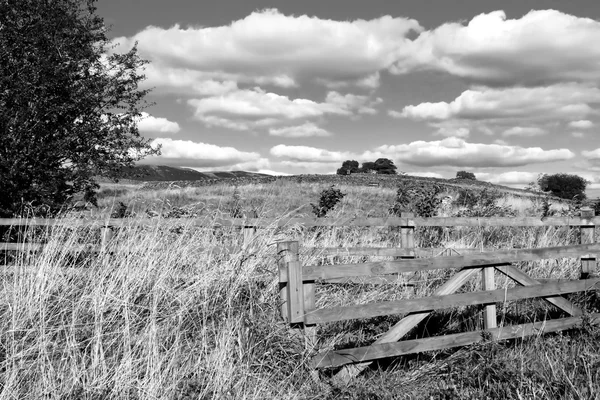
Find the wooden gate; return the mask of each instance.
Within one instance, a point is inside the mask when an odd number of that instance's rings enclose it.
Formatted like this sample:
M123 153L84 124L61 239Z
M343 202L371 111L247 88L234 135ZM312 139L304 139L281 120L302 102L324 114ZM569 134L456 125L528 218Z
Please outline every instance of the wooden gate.
M594 218L590 210L583 210L581 218L436 218L413 218L405 214L401 220L401 248L394 249L344 248L326 249L330 254L366 254L396 256L404 258L386 261L316 266L302 265L299 260L299 242L281 242L277 248L280 256L279 271L283 318L295 328L303 329L310 344L316 343L315 326L323 323L396 314L404 314L403 318L370 346L331 351L321 351L310 361L313 368L345 367L335 376L346 384L376 359L467 345L487 340L504 340L571 328L582 321L585 312L561 295L599 289L600 279L592 277L596 264L596 253L600 251L600 244L594 243L595 224L600 221L598 217ZM529 249L510 249L459 255L423 258L414 258L419 251L414 248L414 226L455 226L568 226L581 228L581 244L564 246ZM355 281L360 278L384 278L408 272L455 269L456 273L429 297L348 306L316 309L315 304L315 283ZM470 305L484 305L484 330L459 333L420 339L398 341L435 310ZM496 303L529 298L541 298L568 314L569 317L511 326L497 326ZM540 282L510 263L525 261L533 261L558 258L581 258L580 280ZM455 293L476 274L482 274L482 291L467 293ZM518 284L515 288L495 289L495 273L503 274ZM590 323L600 323L600 313L586 315Z

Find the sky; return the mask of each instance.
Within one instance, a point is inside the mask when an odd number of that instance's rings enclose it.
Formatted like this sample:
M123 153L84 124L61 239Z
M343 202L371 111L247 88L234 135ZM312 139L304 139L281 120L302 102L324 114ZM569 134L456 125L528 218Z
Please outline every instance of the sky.
M573 173L590 180L590 193L600 194L600 10L598 0L545 1L435 0L325 0L281 1L241 0L200 1L194 0L98 0L98 12L110 28L111 52L127 52L136 42L139 55L150 62L145 66L143 88L154 88L148 98L153 103L138 126L143 135L162 147L162 155L146 158L142 163L193 168L200 171L241 170L280 174L333 174L345 160L372 161L382 157L393 160L399 171L412 175L452 178L461 170L472 172L481 180L522 188L542 173Z

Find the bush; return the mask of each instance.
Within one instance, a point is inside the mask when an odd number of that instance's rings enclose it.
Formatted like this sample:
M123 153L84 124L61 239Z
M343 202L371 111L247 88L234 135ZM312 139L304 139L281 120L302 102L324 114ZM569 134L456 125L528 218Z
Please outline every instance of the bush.
M549 192L558 197L564 199L580 201L580 202L586 199L585 191L588 183L585 179L579 176L561 173L559 174L549 175L545 175L539 180L539 184L542 191Z
M456 175L456 179L461 179L476 180L476 175L475 177L474 173L465 171L458 171Z
M439 185L426 185L409 181L403 183L398 187L395 201L388 211L390 215L400 216L402 212L413 212L416 216L427 218L435 216L442 200L436 196L443 191Z
M326 189L321 192L318 206L312 203L311 204L313 213L319 218L325 217L327 213L333 209L343 198L346 194L337 189L333 185L328 189Z

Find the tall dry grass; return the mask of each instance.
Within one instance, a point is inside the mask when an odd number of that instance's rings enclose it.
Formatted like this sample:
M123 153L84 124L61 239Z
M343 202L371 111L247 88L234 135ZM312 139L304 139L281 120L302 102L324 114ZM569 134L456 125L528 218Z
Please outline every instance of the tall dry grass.
M243 237L236 228L198 229L186 225L186 219L157 219L158 223L141 229L133 217L130 224L116 230L113 241L119 245L98 254L74 253L68 247L79 242L98 242L98 229L57 229L47 236L48 245L36 256L17 254L12 272L3 276L0 307L0 399L201 399L468 398L555 398L558 392L566 398L593 398L599 394L598 331L583 332L574 342L567 336L539 337L527 342L431 353L384 362L357 379L349 389L329 385L327 370L316 383L306 364L315 349L306 348L303 337L283 323L279 315L280 302L275 251L277 241L300 240L302 263L364 262L364 257L326 257L310 247L395 246L400 239L387 229L367 228L304 228L300 226L260 229L244 249L224 253L217 248L242 245ZM485 248L540 247L578 243L577 230L562 228L436 228L416 231L416 244L422 246ZM429 271L400 277L396 283L383 285L319 285L317 307L345 305L430 295L452 272ZM238 187L244 208L255 199L262 219L276 212L300 214L309 201L316 202L320 188L298 187ZM390 316L318 326L319 349L368 345L402 316ZM166 204L163 196L133 190L122 197L114 196L111 202L127 200L132 207L145 206L184 207L197 202L214 202L215 208L202 214L216 217L229 213L234 188L174 189L171 199L188 197L176 206ZM440 311L409 335L415 337L481 328L481 308L467 307ZM377 188L354 188L329 219L366 211L385 216L384 201L393 202L393 190L378 195ZM526 322L550 316L552 309L537 300L500 305L499 312L502 323ZM579 271L578 260L564 259L518 265L535 278L576 278ZM499 275L495 284L500 288L513 285ZM479 289L480 281L475 277L464 290ZM501 379L510 379L509 389L502 389Z

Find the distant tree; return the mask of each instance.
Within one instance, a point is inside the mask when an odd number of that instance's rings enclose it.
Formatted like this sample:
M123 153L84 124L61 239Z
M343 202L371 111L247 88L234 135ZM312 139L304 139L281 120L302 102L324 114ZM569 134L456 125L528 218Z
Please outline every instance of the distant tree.
M543 191L550 192L556 196L565 199L582 201L586 199L585 191L588 183L585 179L579 176L570 174L558 173L560 174L548 175L544 175L540 180L540 187Z
M394 164L392 160L385 158L378 158L374 163L374 167L377 172L377 174L396 174L397 167Z
M359 165L358 161L352 160L347 160L342 163L342 167L338 169L336 173L339 175L348 175L350 174L359 172Z
M137 125L144 107L147 90L138 90L138 83L145 78L140 72L146 62L139 58L135 47L125 54L110 54L111 43L102 18L96 14L95 0L0 0L0 187L0 217L8 217L19 214L26 208L39 215L53 213L80 192L89 201L94 202L98 187L94 176L118 177L123 167L129 167L146 155L157 153L148 140L140 136Z
M456 175L456 179L461 179L476 180L476 177L474 173L465 171L458 171Z
M373 162L364 162L363 161L362 166L359 171L360 172L364 173L368 173L372 171L375 171L375 163Z

